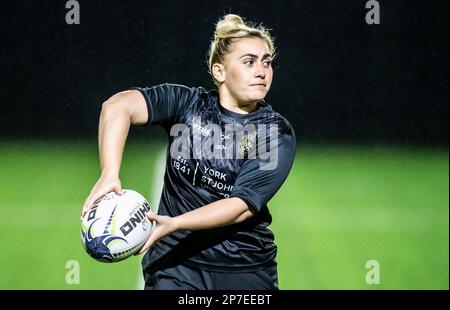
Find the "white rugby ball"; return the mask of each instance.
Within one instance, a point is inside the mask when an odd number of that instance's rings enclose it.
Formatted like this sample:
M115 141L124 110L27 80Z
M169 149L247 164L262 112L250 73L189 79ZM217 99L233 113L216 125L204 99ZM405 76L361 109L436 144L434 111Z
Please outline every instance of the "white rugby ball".
M102 262L116 262L124 259L136 253L144 244L152 232L154 223L150 222L146 215L150 210L150 206L144 197L135 191L131 190L122 190L122 195L117 195L113 192L106 194L95 201L91 209L84 215L81 226L81 238L86 252L93 258Z

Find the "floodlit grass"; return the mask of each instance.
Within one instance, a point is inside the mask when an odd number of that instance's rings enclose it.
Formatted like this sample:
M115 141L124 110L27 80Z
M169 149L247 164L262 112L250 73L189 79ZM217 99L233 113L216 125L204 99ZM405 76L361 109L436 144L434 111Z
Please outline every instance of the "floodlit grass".
M448 289L448 205L448 150L423 150L395 148L321 147L304 146L299 148L296 161L289 177L280 191L269 204L274 220L272 226L279 249L278 256L281 289ZM140 272L140 257L134 257L115 264L98 263L89 257L82 248L79 232L79 215L83 202L99 174L96 142L33 142L0 142L0 243L2 250L0 261L0 289L136 289ZM121 175L122 187L137 190L149 199L156 156L163 145L153 145L133 142L127 145ZM379 261L381 285L369 285L365 282L367 261L372 259ZM66 284L66 262L74 260L80 263L80 285Z
M274 219L272 227L279 249L278 261L281 287L287 289L448 289L449 199L448 151L382 148L319 147L299 148L295 165L286 183L269 205ZM365 268L366 262L373 259L378 260L380 269L380 285L367 285L365 278L370 269Z
M97 149L95 143L79 143L31 142L33 143L0 144L0 169L1 173L0 184L0 206L2 213L0 220L0 230L2 253L0 260L0 288L15 289L136 289L140 272L140 257L134 257L115 264L106 264L94 261L84 251L80 238L80 224L79 217L83 203L99 174ZM127 147L124 157L121 178L123 188L131 188L141 193L149 199L153 161L153 149L150 145L140 144L132 144ZM66 284L66 274L72 270L66 267L66 263L71 260L79 261L80 268L80 285L70 285Z

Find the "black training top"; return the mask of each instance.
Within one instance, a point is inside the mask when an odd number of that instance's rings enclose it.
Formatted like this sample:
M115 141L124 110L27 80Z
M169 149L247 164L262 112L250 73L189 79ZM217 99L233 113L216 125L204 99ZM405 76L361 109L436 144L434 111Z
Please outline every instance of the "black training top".
M254 216L244 222L213 229L194 231L178 231L156 242L145 255L143 261L143 269L151 268L157 259L166 254L189 266L211 271L237 272L262 269L266 266L275 264L276 248L272 232L267 228L272 220L267 203L279 189L289 173L294 159L296 148L295 134L289 122L265 103L258 103L256 111L246 114L239 114L226 109L220 105L218 92L214 90L208 92L203 88L189 88L184 86L171 84L164 84L148 88L132 88L141 92L146 101L148 112L148 124L163 126L169 137L169 142L164 183L158 214L174 217L224 198L239 197L247 203ZM258 131L250 131L254 127ZM275 147L269 143L276 143Z

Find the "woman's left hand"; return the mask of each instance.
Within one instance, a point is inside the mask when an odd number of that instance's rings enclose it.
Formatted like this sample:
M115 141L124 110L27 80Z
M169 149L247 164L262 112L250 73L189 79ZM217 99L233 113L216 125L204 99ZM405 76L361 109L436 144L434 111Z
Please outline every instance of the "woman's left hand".
M178 230L178 225L176 219L172 217L159 215L149 212L146 217L151 221L156 221L156 226L148 239L144 245L141 249L136 255L144 253L151 246L157 241L166 236Z

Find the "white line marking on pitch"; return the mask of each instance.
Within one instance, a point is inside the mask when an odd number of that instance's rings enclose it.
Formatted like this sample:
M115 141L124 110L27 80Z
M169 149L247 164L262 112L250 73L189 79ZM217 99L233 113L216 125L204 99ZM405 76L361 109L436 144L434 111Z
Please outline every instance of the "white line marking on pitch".
M154 166L154 170L152 186L150 194L150 200L149 198L150 207L152 212L156 213L158 212L159 204L164 182L164 176L166 165L166 153L165 149L159 153ZM142 273L141 265L139 263L139 269L137 285L137 290L142 290L145 284L144 279ZM144 256L140 256L141 259Z

